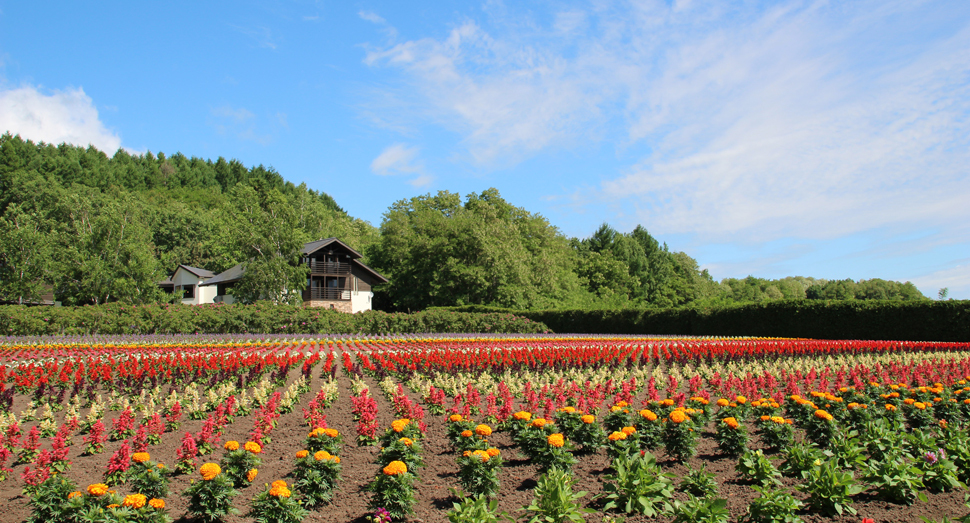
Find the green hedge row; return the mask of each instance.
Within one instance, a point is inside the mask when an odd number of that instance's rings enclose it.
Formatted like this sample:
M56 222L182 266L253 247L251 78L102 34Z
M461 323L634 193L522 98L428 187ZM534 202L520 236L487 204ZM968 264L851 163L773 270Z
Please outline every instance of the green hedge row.
M126 305L114 303L100 306L55 307L0 306L0 336L116 334L190 334L255 333L278 334L323 333L346 334L424 333L539 333L548 331L548 327L526 318L502 312L473 313L439 310L406 314L371 311L351 315L333 310L274 305L270 303L190 306L178 304L152 305Z
M554 332L565 333L663 334L739 336L799 337L822 339L855 339L929 341L970 341L970 300L928 301L911 302L862 300L842 301L792 300L714 308L519 311L475 306L438 309L466 312L503 312L524 316L545 324Z

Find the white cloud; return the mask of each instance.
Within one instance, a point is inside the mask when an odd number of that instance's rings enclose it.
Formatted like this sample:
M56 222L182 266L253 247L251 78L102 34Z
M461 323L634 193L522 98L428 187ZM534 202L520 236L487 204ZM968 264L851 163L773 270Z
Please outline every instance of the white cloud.
M386 23L385 19L375 13L371 11L360 11L358 14L361 19L377 24L382 24Z
M970 299L970 260L960 260L958 265L913 278L912 282L927 296L936 297L939 290L943 288L948 288L948 297L956 299Z
M269 118L270 122L269 128L271 132L260 132L259 129L266 129L266 127L260 127L255 114L245 108L235 108L229 105L225 105L209 110L212 117L210 123L220 135L230 134L243 141L250 141L265 145L273 142L276 133L281 129L288 129L285 113L277 113Z
M398 143L385 148L371 163L371 170L376 174L383 176L406 174L417 174L417 177L409 181L412 186L419 187L430 184L433 178L425 172L424 164L415 160L420 150L415 147L411 147Z
M399 69L415 97L399 102L414 120L431 121L460 133L472 162L487 165L515 163L527 157L610 137L627 166L598 188L575 196L582 205L609 203L657 233L699 233L701 237L763 242L782 237L831 238L883 227L949 226L970 219L970 181L966 169L970 159L970 10L958 0L923 4L869 0L847 5L791 0L766 7L718 2L643 2L618 7L599 3L555 15L549 28L510 26L515 15L503 14L502 25L488 26L488 20L464 21L443 37L398 42L367 52L365 64Z
M19 88L0 91L0 132L8 131L14 134L20 134L22 138L56 144L68 143L80 146L92 145L110 155L121 147L121 140L119 136L105 127L92 100L81 88L60 90L53 90L47 95L41 88L27 85Z

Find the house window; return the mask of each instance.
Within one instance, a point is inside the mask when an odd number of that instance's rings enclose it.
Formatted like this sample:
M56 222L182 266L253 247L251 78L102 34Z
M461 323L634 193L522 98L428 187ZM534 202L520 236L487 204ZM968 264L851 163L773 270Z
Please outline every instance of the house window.
M182 299L195 299L195 285L186 285L184 286L180 286L177 290L182 290L183 292Z

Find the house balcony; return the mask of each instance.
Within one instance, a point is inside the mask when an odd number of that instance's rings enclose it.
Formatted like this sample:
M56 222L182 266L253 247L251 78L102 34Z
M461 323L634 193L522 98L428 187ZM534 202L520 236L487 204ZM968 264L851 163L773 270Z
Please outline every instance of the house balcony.
M350 289L332 288L321 287L317 288L305 289L302 294L303 301L325 300L346 301L351 301L351 293Z
M319 260L310 259L307 265L308 265L312 274L339 275L347 275L351 274L351 264L339 262L327 262Z

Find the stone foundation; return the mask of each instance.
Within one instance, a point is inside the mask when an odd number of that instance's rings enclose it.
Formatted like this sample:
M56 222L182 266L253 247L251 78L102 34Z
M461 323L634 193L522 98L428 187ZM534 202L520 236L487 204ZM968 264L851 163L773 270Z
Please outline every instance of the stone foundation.
M334 309L342 312L353 313L351 300L309 300L304 302L304 307L311 308L319 308Z

